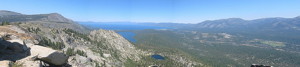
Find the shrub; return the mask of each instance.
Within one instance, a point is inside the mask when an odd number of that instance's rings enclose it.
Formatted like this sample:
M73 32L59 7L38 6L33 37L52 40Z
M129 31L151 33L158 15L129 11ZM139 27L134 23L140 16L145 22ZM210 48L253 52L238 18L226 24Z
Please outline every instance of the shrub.
M62 30L69 35L70 35L74 37L79 37L84 39L85 40L90 41L90 38L86 35L78 32L71 29L64 29L66 30ZM72 35L72 34L73 34L74 35Z
M66 52L67 55L71 56L76 55L74 53L74 49L72 48L68 48Z
M53 42L49 39L45 37L42 37L42 38L38 45L49 47L54 48L52 49L59 50L65 48L65 47L64 43L60 42Z
M76 54L83 56L86 56L86 53L84 51L78 50L77 49Z
M5 21L4 22L3 21L1 25L3 26L6 25L10 25L10 23Z

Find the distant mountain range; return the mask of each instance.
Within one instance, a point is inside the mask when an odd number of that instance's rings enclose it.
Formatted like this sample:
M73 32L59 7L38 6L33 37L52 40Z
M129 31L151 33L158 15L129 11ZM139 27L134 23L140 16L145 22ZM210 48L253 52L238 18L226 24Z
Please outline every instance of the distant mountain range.
M246 20L239 18L234 18L215 20L210 20L201 22L197 24L191 24L171 23L133 23L136 24L152 25L156 26L169 27L175 29L197 30L209 31L226 32L241 32L245 33L254 32L264 32L268 33L273 32L281 32L281 34L279 35L286 34L291 34L300 33L300 16L292 18L282 18L278 17L274 18L266 18L251 20ZM57 13L44 14L28 15L23 14L15 12L3 10L0 10L0 22L6 21L9 22L28 22L37 21L46 22L65 23L69 23L73 24L67 26L73 26L75 27L70 27L68 28L74 29L81 28L77 30L80 31L85 30L81 26L73 21L68 19ZM53 27L63 27L66 25L57 25ZM127 23L122 23L125 24L130 24L130 22L125 22Z
M27 21L44 21L59 22L73 22L72 20L68 19L57 13L44 14L28 15L23 14L15 12L3 10L0 10L0 21L14 22Z
M158 23L144 22L146 23L141 22L137 23L131 22L106 22L104 23L122 24L137 24L152 25L157 26L170 27L178 29L191 29L195 30L204 29L210 29L215 30L213 29L236 30L246 30L244 29L253 30L289 30L300 31L300 16L292 18L283 18L279 17L271 18L264 18L252 20L246 20L239 18L233 18L214 20L209 20L205 21L195 24L174 23ZM97 23L96 21L95 23Z
M23 14L10 11L2 10L0 10L0 16L15 15L23 15Z
M251 20L245 20L238 18L221 19L219 20L206 21L199 23L195 26L198 26L195 28L215 28L232 29L273 29L290 30L300 30L300 17L297 17L293 18L266 18Z
M28 15L15 12L11 11L4 10L0 10L0 23L4 22L17 23L21 22L22 23L33 23L40 24L44 26L47 26L53 28L67 28L75 30L79 32L85 33L89 31L88 29L75 22L71 20L66 18L60 14L56 13L42 14Z

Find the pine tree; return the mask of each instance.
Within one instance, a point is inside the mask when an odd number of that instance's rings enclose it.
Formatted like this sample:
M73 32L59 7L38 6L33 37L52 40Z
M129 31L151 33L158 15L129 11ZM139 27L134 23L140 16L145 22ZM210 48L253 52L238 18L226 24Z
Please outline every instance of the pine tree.
M3 26L6 25L10 25L10 23L5 21L3 21L1 25Z

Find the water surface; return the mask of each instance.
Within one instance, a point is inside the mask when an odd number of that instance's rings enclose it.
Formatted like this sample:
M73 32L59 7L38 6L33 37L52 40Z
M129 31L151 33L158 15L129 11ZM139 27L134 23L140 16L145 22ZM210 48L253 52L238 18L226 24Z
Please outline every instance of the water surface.
M155 54L151 56L153 58L158 60L162 60L166 59L162 56L157 54Z
M123 36L123 37L131 42L134 42L135 44L136 40L134 38L134 37L136 34L132 32L116 32L119 34Z
M100 29L111 30L123 31L128 30L138 30L153 29L168 29L170 28L157 26L151 25L149 23L149 25L141 23L124 22L79 22L79 24L83 25L91 29L96 29L96 30ZM134 37L136 34L132 32L116 32L119 34L123 36L123 37L131 42L135 43L137 41L134 38Z

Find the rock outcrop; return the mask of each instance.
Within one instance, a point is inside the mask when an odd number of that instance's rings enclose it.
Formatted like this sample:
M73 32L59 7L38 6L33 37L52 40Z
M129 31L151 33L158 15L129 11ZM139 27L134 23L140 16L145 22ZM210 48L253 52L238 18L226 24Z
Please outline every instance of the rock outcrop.
M25 57L28 56L28 52L29 50L27 46L23 41L24 40L28 38L25 33L21 33L20 31L16 31L14 26L0 26L0 54L1 52L0 56L0 60L8 60L15 61L17 60Z
M46 21L59 22L67 22L72 23L73 21L68 19L57 13L52 13L48 14L44 14L48 17L46 17L41 20Z
M135 48L136 47L120 35L116 33L113 31L107 30L109 31L105 30L96 30L91 32L89 38L90 36L91 40L93 40L101 42L101 41L105 43L102 43L107 46L107 49L113 49L120 54L120 56L119 54L121 60L124 61L128 58L130 58L136 60L140 60L139 55L143 53L143 52ZM106 55L108 57L109 55L107 54L103 54Z
M50 48L37 45L35 45L33 37L26 33L22 30L17 27L10 25L6 26L0 26L0 59L1 67L4 65L10 65L12 62L13 61L16 63L20 63L24 64L21 66L30 67L40 67L42 63L40 62L46 63L49 65L61 66L66 64L67 62L68 56L64 54L64 53Z
M52 66L66 66L67 64L67 62L68 56L67 56L63 53L56 50L54 50L50 48L37 45L32 45L34 46L30 47L31 49L30 53L31 53L30 55L22 59L16 61L15 63L22 63L22 66L27 67L35 67Z
M11 67L12 66L12 62L8 60L2 60L4 61L0 61L0 67Z
M68 58L68 56L67 56L63 53L52 49L50 48L45 47L37 45L35 45L31 47L31 56L35 57L39 60L43 61L50 64L58 65L62 65L66 63Z

